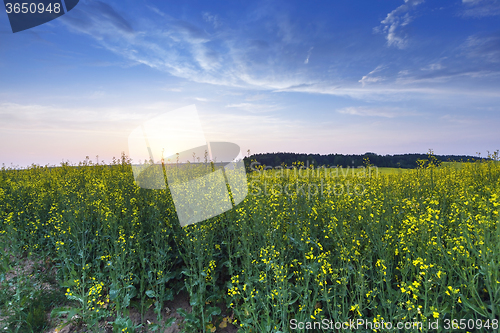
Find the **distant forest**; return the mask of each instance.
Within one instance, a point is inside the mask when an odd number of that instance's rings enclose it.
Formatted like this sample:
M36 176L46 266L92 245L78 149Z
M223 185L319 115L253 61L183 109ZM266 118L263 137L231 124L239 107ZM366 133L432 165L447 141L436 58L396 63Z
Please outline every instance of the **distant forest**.
M295 162L303 162L305 166L312 165L316 167L325 166L333 166L343 167L352 166L356 167L366 165L365 159L368 158L370 164L379 167L406 168L417 168L417 160L428 160L429 154L408 154L386 155L379 155L369 152L359 155L327 154L329 155L289 153L275 153L256 154L243 158L248 169L252 161L257 161L261 165L274 167L279 166L283 163L287 166L291 166ZM457 162L471 160L478 160L484 158L461 155L434 155L439 162Z

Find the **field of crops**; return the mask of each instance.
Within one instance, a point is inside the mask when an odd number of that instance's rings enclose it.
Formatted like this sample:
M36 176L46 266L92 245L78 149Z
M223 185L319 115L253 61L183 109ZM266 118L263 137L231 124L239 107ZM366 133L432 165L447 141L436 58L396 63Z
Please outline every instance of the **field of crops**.
M181 291L188 293L192 311L178 310L183 317L183 329L188 332L217 332L229 325L235 325L242 332L305 332L307 328L317 332L382 331L381 323L423 322L422 332L429 331L429 323L439 322L439 331L445 331L445 324L468 325L467 331L496 331L500 314L500 165L493 160L436 167L430 160L419 168L402 172L370 172L374 168L305 170L272 170L248 173L249 195L230 211L206 221L180 228L169 190L150 190L135 186L130 164L124 158L112 166L96 165L86 160L77 167L66 165L56 168L34 167L24 170L3 169L0 173L0 205L1 247L28 258L34 255L52 261L57 269L56 279L63 287L67 303L53 311L54 317L64 314L91 330L98 331L98 321L111 321L115 331L162 330L165 302L176 298ZM20 294L21 288L7 288L8 259L2 250L1 295L5 332L33 332L33 310L25 316L11 309L26 307L31 300ZM158 320L143 322L140 328L127 317L131 307L142 313L154 308ZM363 319L361 327L338 326ZM406 327L407 332L420 330Z

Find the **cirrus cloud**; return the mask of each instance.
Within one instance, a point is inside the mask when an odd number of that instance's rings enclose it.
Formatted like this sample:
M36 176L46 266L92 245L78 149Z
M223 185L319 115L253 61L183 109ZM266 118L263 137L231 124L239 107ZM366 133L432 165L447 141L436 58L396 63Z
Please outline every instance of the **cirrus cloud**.
M424 2L424 0L405 0L405 3L392 11L388 14L385 19L381 21L381 25L375 28L374 31L380 33L386 34L386 37L388 46L394 46L400 49L406 48L408 40L406 35L400 31L402 27L406 26L411 22L413 18L410 13L416 6Z

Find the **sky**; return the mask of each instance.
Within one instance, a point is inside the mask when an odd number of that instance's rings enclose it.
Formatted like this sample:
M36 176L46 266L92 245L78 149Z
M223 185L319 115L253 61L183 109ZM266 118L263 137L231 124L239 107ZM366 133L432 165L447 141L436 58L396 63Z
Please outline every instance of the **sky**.
M86 157L106 163L128 151L128 135L140 124L161 114L195 104L207 141L226 141L238 144L244 154L274 152L362 154L366 152L381 154L426 153L430 148L438 155L449 154L483 156L500 148L500 0L434 0L240 1L81 0L74 9L56 20L13 34L6 12L0 14L0 162L7 166L58 165L63 161L77 163Z

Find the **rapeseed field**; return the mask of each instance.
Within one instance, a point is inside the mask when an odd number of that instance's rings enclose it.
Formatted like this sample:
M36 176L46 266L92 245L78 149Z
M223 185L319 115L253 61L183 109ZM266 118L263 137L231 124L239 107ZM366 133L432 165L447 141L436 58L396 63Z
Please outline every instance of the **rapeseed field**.
M183 317L183 329L188 332L218 332L232 324L242 332L383 332L397 323L423 323L404 327L400 332L457 331L497 331L500 314L500 165L493 160L438 166L431 157L416 169L393 173L378 172L367 164L365 168L350 169L276 168L248 173L248 194L245 200L224 214L181 228L168 190L148 190L135 185L130 162L123 157L110 166L94 164L88 160L76 166L64 165L52 168L35 166L22 170L3 168L0 173L0 236L3 247L28 257L34 255L52 260L57 268L57 279L70 305L54 308L52 315L80 321L85 329L99 331L98 322L110 321L115 332L139 332L143 329L162 331L170 322L162 321L165 302L176 298L180 291L188 293L192 311L178 310ZM158 320L132 323L128 315L132 306L143 314L152 307ZM32 332L28 317L5 326L5 331ZM19 306L24 301L11 290L10 307Z

